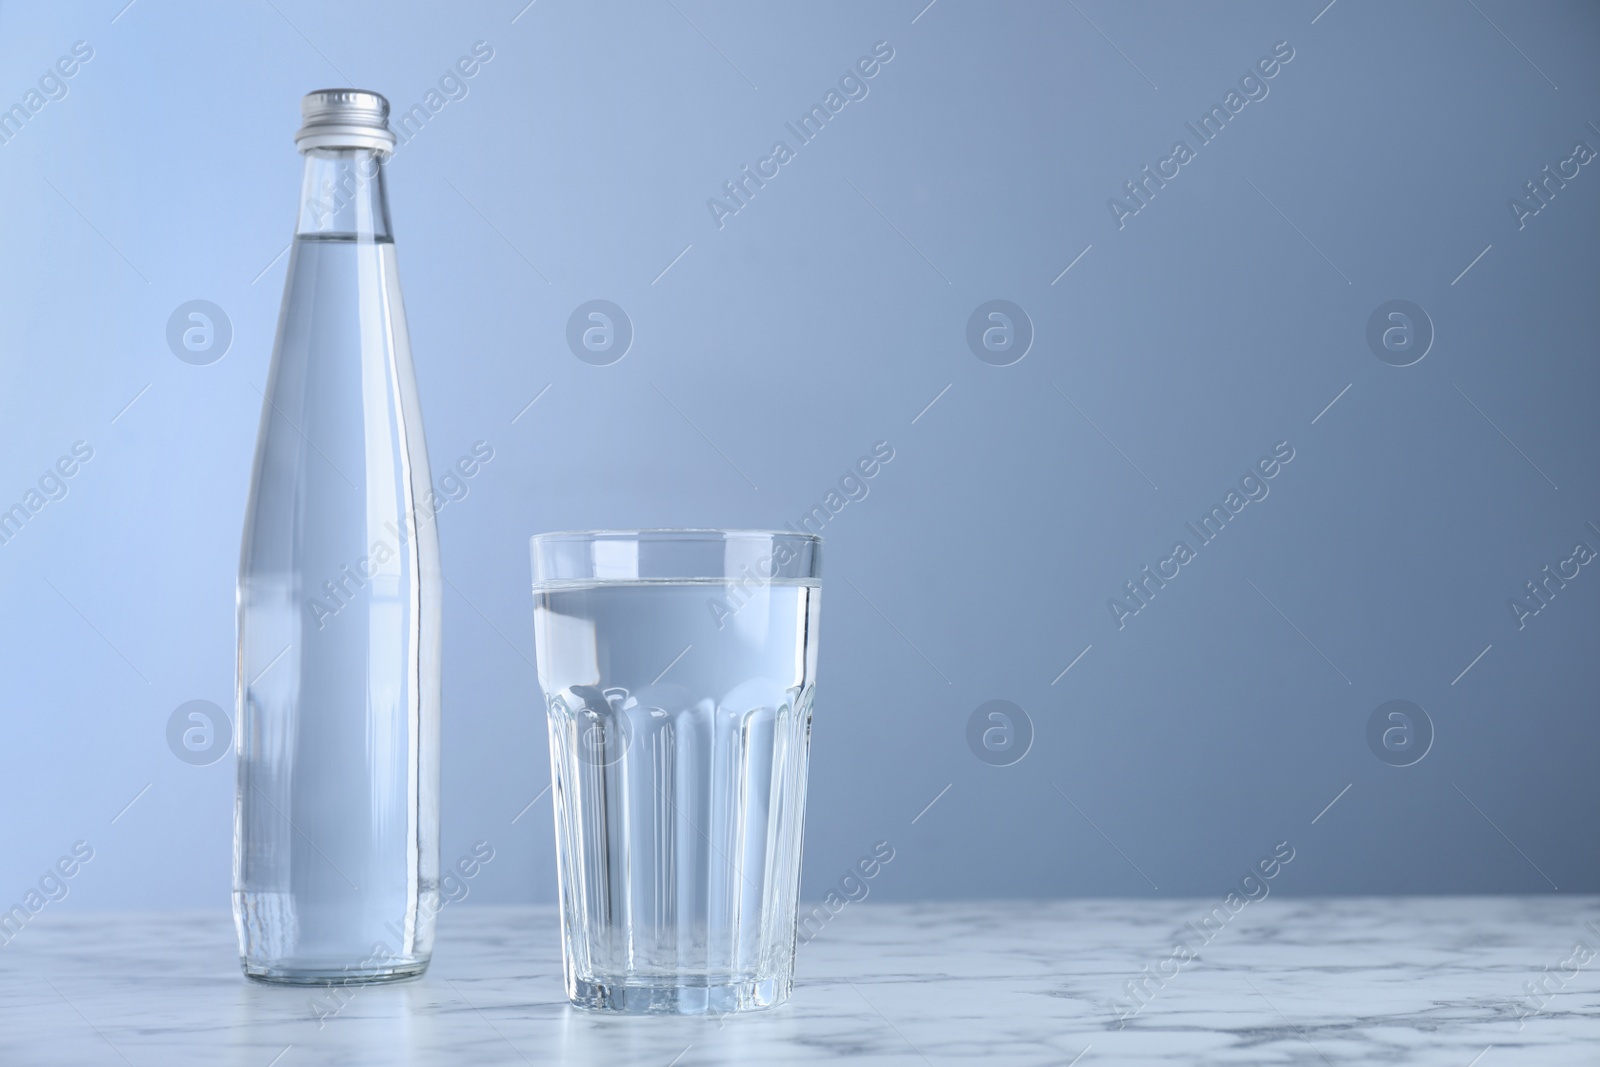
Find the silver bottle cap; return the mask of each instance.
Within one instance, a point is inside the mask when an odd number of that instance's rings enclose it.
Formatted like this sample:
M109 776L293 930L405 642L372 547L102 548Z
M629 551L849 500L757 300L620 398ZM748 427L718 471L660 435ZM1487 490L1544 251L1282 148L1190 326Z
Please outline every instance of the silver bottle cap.
M355 89L324 89L307 94L302 100L302 125L294 138L299 151L317 148L366 148L391 154L397 140L388 126L389 103L381 94Z

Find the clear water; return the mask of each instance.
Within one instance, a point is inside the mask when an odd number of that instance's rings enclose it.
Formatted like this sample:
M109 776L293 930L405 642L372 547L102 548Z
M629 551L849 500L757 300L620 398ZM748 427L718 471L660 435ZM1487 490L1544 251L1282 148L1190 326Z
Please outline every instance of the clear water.
M741 590L720 581L572 583L535 588L539 680L546 694L568 993L575 1003L600 1009L686 1013L768 1006L787 998L792 980L819 599L816 583L786 583Z
M423 501L430 483L392 242L307 236L296 238L263 415L245 533L238 593L239 687L234 909L245 970L256 977L289 981L403 977L427 966L438 903L438 748L440 589L436 528Z

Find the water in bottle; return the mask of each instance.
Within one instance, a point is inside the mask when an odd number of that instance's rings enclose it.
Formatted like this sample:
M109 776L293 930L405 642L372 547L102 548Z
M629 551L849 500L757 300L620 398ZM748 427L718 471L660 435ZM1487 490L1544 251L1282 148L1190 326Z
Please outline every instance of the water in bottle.
M305 157L304 179L277 339L265 388L238 586L238 772L235 827L234 912L245 974L267 981L321 983L394 979L419 975L428 965L438 907L438 767L440 676L440 572L430 478L386 199L384 162L394 145L383 96L358 90L324 90L305 96L297 145Z

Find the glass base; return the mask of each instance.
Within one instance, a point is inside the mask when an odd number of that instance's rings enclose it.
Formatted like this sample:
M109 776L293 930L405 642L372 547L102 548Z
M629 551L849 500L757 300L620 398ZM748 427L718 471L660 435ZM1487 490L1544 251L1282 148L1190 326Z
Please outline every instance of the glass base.
M430 960L420 960L389 962L379 966L352 967L348 966L283 964L269 966L242 959L241 964L246 976L253 980L270 984L313 986L336 986L374 984L400 981L420 977L427 969Z
M569 984L569 999L574 1006L591 1011L635 1015L657 1014L680 1015L720 1014L761 1010L777 1006L787 1001L792 989L792 981L778 979L746 980L724 983L713 980L682 978L643 979L632 977L613 981L574 979Z

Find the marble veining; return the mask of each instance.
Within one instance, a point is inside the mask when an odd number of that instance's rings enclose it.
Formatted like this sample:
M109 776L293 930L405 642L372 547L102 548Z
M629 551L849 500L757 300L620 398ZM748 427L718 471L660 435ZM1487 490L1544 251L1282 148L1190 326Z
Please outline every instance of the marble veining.
M463 907L444 912L433 966L422 980L333 994L249 984L239 972L231 920L224 914L43 915L0 949L0 1064L240 1065L244 1067L359 1065L638 1064L677 1067L843 1061L860 1065L976 1062L1033 1065L1287 1064L1440 1065L1444 1067L1600 1064L1600 953L1588 959L1576 946L1600 952L1600 897L1268 899L1247 907L1180 965L1163 962L1215 901L1003 901L912 905L850 904L801 950L794 999L775 1011L715 1019L597 1017L566 1006L554 909Z

